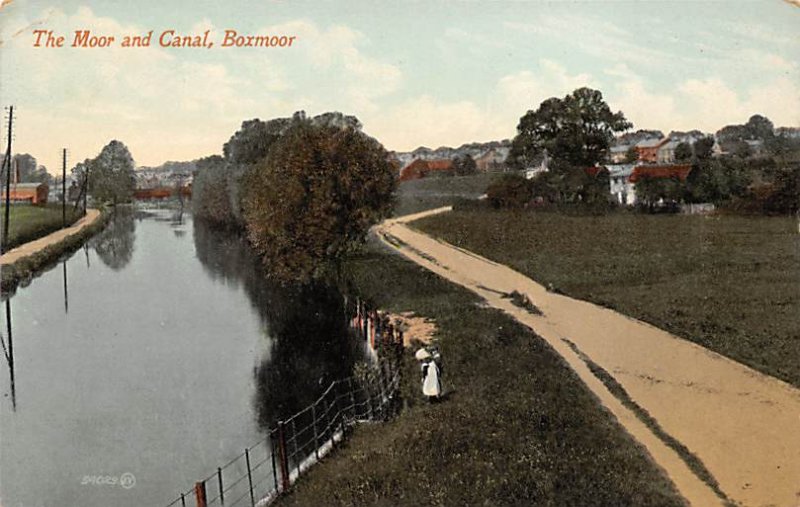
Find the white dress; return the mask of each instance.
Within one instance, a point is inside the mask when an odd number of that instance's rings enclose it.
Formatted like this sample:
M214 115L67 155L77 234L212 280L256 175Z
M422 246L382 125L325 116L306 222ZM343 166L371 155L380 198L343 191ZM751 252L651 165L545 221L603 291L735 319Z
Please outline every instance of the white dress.
M436 396L437 397L441 395L441 384L439 376L439 371L438 367L434 361L430 361L427 365L427 373L423 381L423 394L430 397Z

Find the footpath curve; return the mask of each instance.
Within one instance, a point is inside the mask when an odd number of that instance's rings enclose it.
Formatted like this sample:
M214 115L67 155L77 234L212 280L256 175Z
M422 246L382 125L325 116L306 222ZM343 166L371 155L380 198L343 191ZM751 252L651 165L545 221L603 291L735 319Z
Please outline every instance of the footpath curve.
M58 243L66 238L79 232L93 223L102 215L98 209L88 209L86 215L67 228L61 229L38 239L28 242L9 251L0 256L0 266L8 265L12 264L18 260L36 253L50 246Z
M381 240L414 262L478 294L493 307L501 309L534 330L554 348L627 431L645 447L657 464L662 467L691 505L706 506L733 503L749 506L800 506L800 391L792 386L648 324L592 304L547 291L542 285L509 268L416 231L405 224L425 216L451 210L447 207L385 221L373 229ZM542 312L541 316L514 305L506 295L515 290L525 295ZM711 477L698 471L698 460Z

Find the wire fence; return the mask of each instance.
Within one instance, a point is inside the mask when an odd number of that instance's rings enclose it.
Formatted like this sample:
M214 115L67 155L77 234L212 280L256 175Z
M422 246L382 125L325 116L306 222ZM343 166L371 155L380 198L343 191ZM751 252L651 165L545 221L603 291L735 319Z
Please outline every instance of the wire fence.
M365 373L333 382L315 402L272 428L264 439L253 445L186 491L166 506L197 507L222 506L230 507L239 506L262 507L268 505L281 494L287 491L300 476L347 437L349 428L359 422L386 420L397 408L396 399L400 384L400 369L397 361L381 360Z

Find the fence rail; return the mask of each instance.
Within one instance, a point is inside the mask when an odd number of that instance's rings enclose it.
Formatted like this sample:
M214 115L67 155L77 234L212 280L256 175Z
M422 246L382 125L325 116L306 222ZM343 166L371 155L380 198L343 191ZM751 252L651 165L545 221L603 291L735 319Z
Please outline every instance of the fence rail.
M210 475L182 493L165 507L179 507L239 506L264 507L290 488L295 481L316 462L346 438L349 428L359 422L383 420L395 409L393 401L399 389L400 379L399 367L395 361L377 361L374 381L368 382L351 377L333 382L315 402L287 419L278 422L277 426L269 431L266 437L248 448Z

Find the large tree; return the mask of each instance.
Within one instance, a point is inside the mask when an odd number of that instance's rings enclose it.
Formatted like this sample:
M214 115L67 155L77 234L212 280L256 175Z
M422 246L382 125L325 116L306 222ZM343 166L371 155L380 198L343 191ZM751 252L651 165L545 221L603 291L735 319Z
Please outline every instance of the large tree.
M316 124L302 117L296 117L292 125L271 148L267 157L257 164L245 178L243 206L249 238L255 249L262 255L270 273L278 278L308 280L321 273L329 262L338 260L344 253L363 240L370 226L390 213L393 204L392 195L395 185L395 173L387 153L379 142L354 128Z
M571 165L585 167L592 166L598 162L614 140L614 134L631 128L632 124L626 120L622 112L613 113L605 101L600 91L584 87L576 90L562 99L556 98L547 99L534 111L529 111L521 118L517 128L518 132L512 143L511 162L518 167L524 167L531 164L546 150L552 158L561 160Z
M116 207L116 203L129 201L132 197L135 189L134 161L127 147L121 141L113 140L104 147L96 158L91 161L89 172L89 191L94 199L104 202L112 202Z

